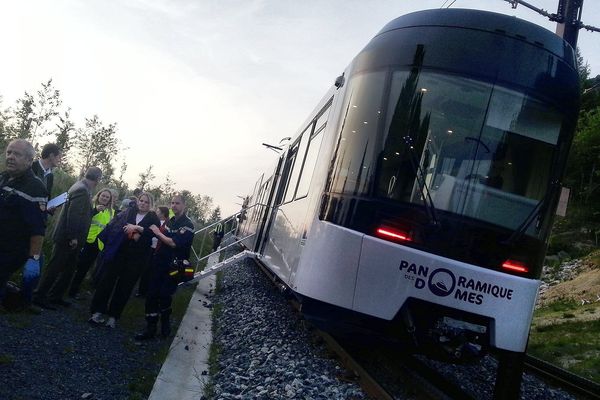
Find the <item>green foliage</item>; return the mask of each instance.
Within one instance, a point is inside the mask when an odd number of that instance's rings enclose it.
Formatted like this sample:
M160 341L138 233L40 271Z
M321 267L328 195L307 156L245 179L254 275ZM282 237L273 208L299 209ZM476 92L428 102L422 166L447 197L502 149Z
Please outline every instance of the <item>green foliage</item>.
M143 172L139 174L139 180L135 186L143 191L147 191L149 189L149 185L150 183L155 177L154 173L152 172L153 166L154 165L149 165L147 169Z
M600 336L598 332L600 328L600 320L593 321L570 321L555 325L549 325L532 331L528 347L528 353L564 368L574 373L600 383L600 358L597 351L600 347Z
M212 212L208 222L211 223L217 222L218 221L222 219L221 215L221 211L219 206L217 206Z
M6 111L3 125L2 138L5 141L17 138L23 138L28 140L35 144L41 139L55 133L55 128L54 124L59 113L59 108L62 102L60 91L54 88L52 84L52 78L41 84L41 88L33 94L27 92L18 100L15 108Z
M582 88L582 107L579 117L578 124L570 151L563 184L571 189L567 218L559 218L554 225L548 252L555 255L558 251L565 251L575 258L589 253L591 247L598 246L597 237L600 232L600 76L588 80L589 66L578 56L580 75L583 79ZM583 246L579 243L590 243L589 247Z
M90 166L97 166L101 168L103 172L103 179L110 180L114 172L113 162L116 160L119 152L120 141L117 136L117 128L115 123L105 125L96 114L91 118L85 118L85 128L76 129L73 139L73 143L78 155L78 167L81 177Z

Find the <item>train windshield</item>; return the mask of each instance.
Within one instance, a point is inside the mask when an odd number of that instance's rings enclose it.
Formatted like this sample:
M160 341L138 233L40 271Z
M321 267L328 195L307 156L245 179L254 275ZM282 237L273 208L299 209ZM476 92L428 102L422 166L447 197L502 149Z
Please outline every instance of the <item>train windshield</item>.
M377 170L373 189L377 197L420 204L427 198L435 209L454 213L511 229L518 229L544 198L553 175L553 157L562 124L562 116L550 106L518 92L474 80L428 72L397 71L392 74L389 95L379 103L386 110L385 119L380 120L382 136L378 148L382 150L376 160ZM535 235L534 227L530 226L526 233Z

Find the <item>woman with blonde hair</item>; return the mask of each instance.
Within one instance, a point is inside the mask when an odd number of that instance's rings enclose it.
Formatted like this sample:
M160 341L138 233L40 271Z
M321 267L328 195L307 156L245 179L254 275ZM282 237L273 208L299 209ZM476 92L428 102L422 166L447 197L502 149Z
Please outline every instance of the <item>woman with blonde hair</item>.
M103 248L103 243L98 239L98 235L108 224L114 216L113 201L113 192L109 189L102 189L97 193L95 197L91 223L86 242L80 253L75 274L73 278L68 292L70 297L74 299L79 299L79 294L80 286L91 266L97 258L98 254Z
M91 303L91 311L92 315L88 322L95 324L100 324L104 322L103 314L108 315L107 326L114 328L116 323L129 299L132 291L143 270L150 254L153 234L149 227L160 224L158 217L151 209L153 205L153 200L150 194L142 192L137 199L137 204L122 211L105 231L101 238L106 241L107 253L109 247L114 250L109 258L105 258L104 270Z

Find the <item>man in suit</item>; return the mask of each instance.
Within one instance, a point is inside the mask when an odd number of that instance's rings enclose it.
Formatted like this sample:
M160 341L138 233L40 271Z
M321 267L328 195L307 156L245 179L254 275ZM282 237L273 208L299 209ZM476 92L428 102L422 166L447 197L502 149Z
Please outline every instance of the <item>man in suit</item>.
M66 307L70 305L63 297L72 279L76 268L78 255L82 247L85 243L91 222L92 203L91 196L102 176L101 170L97 167L89 167L83 179L75 183L68 191L68 200L63 206L53 234L54 247L52 255L35 295L34 304L47 309L54 309L54 305L60 305Z
M31 168L36 176L45 184L49 198L52 194L51 192L53 184L53 169L59 166L62 160L62 152L56 144L52 143L47 143L43 148L41 154L41 158L33 162Z

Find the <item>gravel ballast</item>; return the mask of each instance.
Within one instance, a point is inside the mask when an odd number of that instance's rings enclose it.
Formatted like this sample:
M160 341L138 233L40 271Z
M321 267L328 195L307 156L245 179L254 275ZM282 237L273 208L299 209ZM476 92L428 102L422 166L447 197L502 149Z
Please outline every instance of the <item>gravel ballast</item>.
M219 289L213 300L213 309L220 309L213 318L216 328L214 343L220 350L218 358L218 373L213 377L214 393L217 399L366 399L365 395L357 384L344 378L348 373L330 355L324 345L317 340L290 305L285 296L278 292L252 260L246 260L224 271Z
M132 333L119 326L115 329L91 325L87 322L89 301L82 301L56 311L45 311L40 315L20 314L0 314L0 400L55 400L71 399L116 400L142 398L135 388L139 385L145 385L140 380L142 376L147 377L146 385L151 385L161 365L152 361L161 344L158 340L142 346L136 345L132 339ZM143 317L139 316L139 325L143 327ZM143 301L141 298L130 301Z

